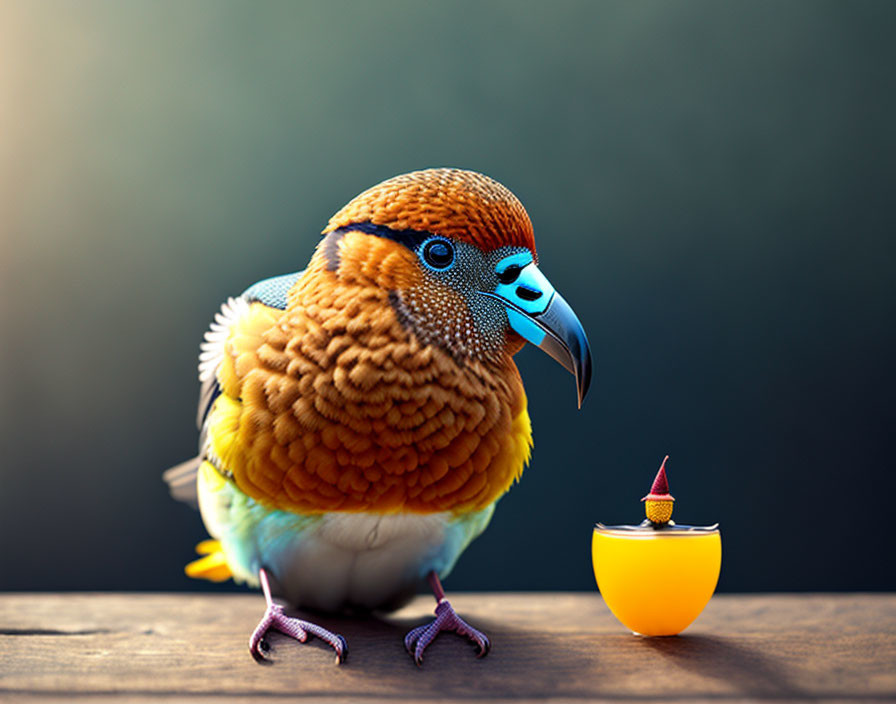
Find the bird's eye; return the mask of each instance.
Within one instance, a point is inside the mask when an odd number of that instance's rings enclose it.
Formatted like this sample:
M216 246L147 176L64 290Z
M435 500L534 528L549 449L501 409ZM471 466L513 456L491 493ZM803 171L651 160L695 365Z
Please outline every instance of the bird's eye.
M517 265L510 265L503 271L497 273L497 278L501 284L510 284L517 280L522 268Z
M455 257L454 248L451 243L443 239L432 239L425 243L422 251L422 255L425 263L433 269L442 270L448 268L453 264Z

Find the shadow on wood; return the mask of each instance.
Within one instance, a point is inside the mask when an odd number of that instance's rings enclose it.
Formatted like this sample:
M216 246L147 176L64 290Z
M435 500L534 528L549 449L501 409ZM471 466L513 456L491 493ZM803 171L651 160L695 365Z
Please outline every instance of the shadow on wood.
M492 650L485 658L477 658L477 648L471 641L452 633L442 633L427 649L422 667L417 667L403 644L405 634L414 627L430 621L434 616L430 614L422 618L396 618L369 616L336 617L305 611L291 611L291 615L311 620L344 636L349 644L349 657L332 676L340 678L345 674L396 694L457 699L498 697L503 698L551 697L560 692L567 697L587 697L595 695L594 683L599 680L601 666L596 651L588 647L589 636L553 633L544 630L543 618L536 614L531 629L521 629L500 620L500 613L491 618L463 615L473 625L487 634L492 642ZM274 659L279 652L285 661L294 662L297 656L295 650L307 647L281 634L272 634L270 641ZM324 643L316 641L316 648L330 650Z
M717 679L732 685L741 695L759 698L786 699L810 697L810 693L794 685L787 676L783 663L777 660L779 656L764 655L755 649L736 644L729 639L714 636L682 634L678 636L654 638L638 638L638 645L673 661L680 668L691 671L703 678Z

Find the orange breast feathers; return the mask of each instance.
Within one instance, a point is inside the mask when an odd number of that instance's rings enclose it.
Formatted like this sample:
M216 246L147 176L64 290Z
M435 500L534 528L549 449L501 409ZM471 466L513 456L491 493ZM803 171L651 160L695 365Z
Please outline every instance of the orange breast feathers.
M241 490L267 506L303 513L332 511L415 512L464 511L484 508L505 492L521 473L531 454L531 430L522 383L509 349L499 360L460 360L438 346L421 342L401 323L389 299L389 290L413 290L420 275L412 252L392 241L350 232L339 245L344 257L338 275L329 269L320 248L290 294L287 310L281 311L255 303L233 325L217 375L223 391L215 403L209 425L212 449Z

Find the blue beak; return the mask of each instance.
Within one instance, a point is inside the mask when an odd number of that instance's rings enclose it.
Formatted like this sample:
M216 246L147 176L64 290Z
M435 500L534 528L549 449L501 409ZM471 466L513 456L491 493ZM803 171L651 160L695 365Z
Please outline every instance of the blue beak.
M543 350L575 376L580 409L589 387L591 379L591 360L590 349L584 329L570 306L556 291L534 262L530 253L522 252L507 257L499 262L496 268L499 282L494 292L480 292L500 301L507 309L508 320L512 328L529 342Z

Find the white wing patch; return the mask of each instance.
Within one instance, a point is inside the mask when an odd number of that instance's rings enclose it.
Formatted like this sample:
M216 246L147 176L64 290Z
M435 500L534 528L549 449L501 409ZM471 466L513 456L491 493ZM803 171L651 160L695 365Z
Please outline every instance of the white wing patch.
M216 313L215 317L200 346L199 364L198 369L200 383L205 383L213 379L225 355L225 345L230 333L231 328L249 311L250 304L244 297L236 298L230 297L221 307L220 311Z
M226 353L226 344L233 326L249 312L250 302L242 297L237 298L231 297L221 307L200 345L199 365L198 366L200 389L196 421L200 433L199 444L199 454L192 459L166 471L163 476L174 498L197 506L196 476L199 466L207 458L220 468L220 460L212 455L206 422L208 413L219 391L217 373Z

